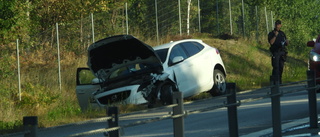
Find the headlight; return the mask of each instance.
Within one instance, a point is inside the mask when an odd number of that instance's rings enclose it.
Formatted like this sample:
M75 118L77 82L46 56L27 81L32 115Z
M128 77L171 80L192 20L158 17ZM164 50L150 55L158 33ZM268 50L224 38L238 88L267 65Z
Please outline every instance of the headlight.
M314 52L310 52L309 57L310 60L315 61L315 62L320 61L320 55L318 53Z

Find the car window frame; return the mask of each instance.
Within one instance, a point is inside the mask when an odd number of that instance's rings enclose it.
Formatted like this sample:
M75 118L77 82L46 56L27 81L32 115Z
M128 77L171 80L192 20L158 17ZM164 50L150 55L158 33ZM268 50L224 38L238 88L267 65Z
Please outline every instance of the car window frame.
M190 42L186 42L180 44L182 44L182 47L188 55L188 58L193 56L194 55L198 54L200 52L204 49L204 46L201 44L197 42L193 42L194 41ZM189 46L190 48L189 44L190 45L193 47L195 47L191 50L188 49L190 49ZM197 52L193 52L195 48L196 48L197 50ZM194 53L190 53L190 51L191 51Z
M162 63L164 63L167 59L168 54L169 50L169 48L162 48L164 49L159 49L155 50L155 52L159 58Z
M173 58L177 56L172 57L172 55L175 50L175 48L180 48L182 52L183 54L184 52L184 57L182 54L182 56L184 59L185 61L188 57L189 59L189 56L185 49L182 47L181 43L175 45L171 48L168 58L168 66L171 66L176 65L172 63Z

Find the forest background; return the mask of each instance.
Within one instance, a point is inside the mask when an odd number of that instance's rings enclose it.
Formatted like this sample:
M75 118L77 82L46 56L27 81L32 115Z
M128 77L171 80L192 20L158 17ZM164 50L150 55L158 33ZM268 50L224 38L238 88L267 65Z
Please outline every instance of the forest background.
M296 72L306 71L303 69L296 69L295 67L306 66L306 61L302 58L306 58L309 50L306 46L306 42L315 38L319 33L319 12L316 7L320 4L318 0L214 0L210 1L206 0L75 0L71 1L65 0L0 0L0 101L0 132L7 132L1 129L13 129L22 125L21 116L30 115L40 116L40 126L47 127L90 118L94 116L81 113L75 95L75 71L77 67L85 67L87 46L93 42L112 35L127 34L133 35L153 46L176 39L187 37L208 39L209 45L216 45L220 49L222 54L228 51L234 51L222 56L227 63L227 68L229 75L228 80L232 82L238 82L242 90L258 88L268 83L269 72L261 72L254 76L242 74L245 79L241 79L236 68L242 68L229 60L236 62L239 58L237 52L242 52L249 62L260 57L269 58L264 54L253 54L252 51L268 51L267 33L273 29L273 21L280 19L283 24L283 29L290 41L289 52L293 63L287 68L293 72L285 77L287 81L300 80L305 77ZM62 81L58 81L58 58L61 65L61 70ZM19 87L18 82L18 73L21 73L21 95L18 91ZM234 42L227 42L211 39L232 39ZM258 80L247 77L266 77ZM64 120L73 117L70 122ZM21 63L16 63L19 58ZM302 59L302 64L297 61ZM58 87L62 82L62 88ZM230 45L235 47L226 47Z

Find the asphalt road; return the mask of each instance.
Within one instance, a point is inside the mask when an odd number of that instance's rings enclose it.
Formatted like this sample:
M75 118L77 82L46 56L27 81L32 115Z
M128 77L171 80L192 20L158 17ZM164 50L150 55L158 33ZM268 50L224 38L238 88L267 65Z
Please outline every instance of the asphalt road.
M227 108L222 108L209 111L203 112L190 115L185 118L185 137L229 137L228 117ZM262 130L267 129L272 127L271 103L269 98L259 100L242 104L238 109L238 131L240 136L248 135L253 132L257 132ZM305 90L304 92L293 93L285 95L281 98L281 104L282 124L297 120L303 118L308 117L308 97ZM173 124L172 120L165 120L127 128L124 129L124 137L171 137L173 136Z
M225 137L229 136L228 117L227 107L221 107L226 100L226 97L221 96L208 99L185 103L184 108L188 113L184 120L184 132L185 137ZM269 87L257 90L237 93L237 100L241 100L241 105L237 107L238 121L238 131L240 136L245 136L265 129L272 128L271 104L271 100L268 95ZM173 137L173 120L168 118L169 114L172 110L172 108L162 107L160 108L150 109L142 111L119 115L119 124L122 128L121 132L123 137ZM281 87L281 89L284 93L289 92L281 97L281 116L282 124L288 123L300 119L308 117L308 95L306 90L301 90L305 88L305 85L295 85L293 86ZM39 130L39 136L53 137L68 136L84 132L105 128L108 126L105 118L98 119L49 128ZM102 132L97 134L89 135L91 137L103 136ZM21 134L17 134L14 136L24 136Z

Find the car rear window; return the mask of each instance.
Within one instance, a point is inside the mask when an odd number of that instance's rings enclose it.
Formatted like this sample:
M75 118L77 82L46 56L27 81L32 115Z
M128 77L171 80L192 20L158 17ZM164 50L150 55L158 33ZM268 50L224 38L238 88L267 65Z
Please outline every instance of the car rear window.
M203 45L199 44L201 43L193 42L184 42L186 43L182 43L182 47L187 51L188 55L188 56L192 56L196 54L202 50L204 48Z

